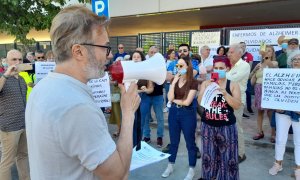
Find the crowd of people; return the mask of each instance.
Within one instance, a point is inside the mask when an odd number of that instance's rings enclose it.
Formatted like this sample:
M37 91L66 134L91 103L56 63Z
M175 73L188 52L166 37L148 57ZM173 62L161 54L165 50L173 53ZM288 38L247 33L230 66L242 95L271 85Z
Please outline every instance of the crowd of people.
M165 56L167 73L165 84L159 85L148 80L139 80L136 84L132 83L126 92L124 85L111 81L112 104L109 122L118 124L118 129L114 136L119 138L116 144L110 136L104 115L94 102L90 90L86 84L90 79L100 78L109 63L131 60L137 63L147 60L160 51L156 45L150 46L148 53L144 54L143 49L139 47L133 53L126 53L124 44L119 44L117 53L113 56L107 32L108 20L104 17L99 17L83 6L70 6L61 11L53 20L50 32L53 50L46 53L42 51L28 52L24 58L19 50L10 50L2 61L0 71L0 138L2 149L0 168L0 177L4 180L11 180L11 167L16 162L20 179L98 179L128 179L132 150L141 140L151 143L150 121L152 120L151 107L153 107L157 122L156 145L161 148L165 145L164 151L169 153L168 164L161 176L167 178L173 173L181 135L183 133L187 148L189 168L185 180L194 179L197 158L202 158L201 173L200 179L213 179L228 180L239 179L239 163L246 161L246 156L242 118L248 118L246 110L253 115L251 90L254 86L254 106L257 110L257 134L253 135L253 140L264 139L264 132L262 127L264 112L267 112L272 128L270 141L275 144L275 161L269 172L272 176L283 170L282 163L290 127L293 127L295 150L295 178L300 180L300 123L300 112L267 109L261 108L263 69L268 68L300 68L299 39L280 36L278 42L282 49L276 53L270 44L260 51L261 61L252 68L253 56L247 51L245 42L218 47L216 56L211 56L209 46L205 45L200 48L200 54L192 53L189 45L184 43L176 47L171 43ZM38 83L35 83L34 62L56 62L56 69ZM220 93L214 97L208 108L200 105L206 89L217 84ZM163 144L164 130L164 113L168 113L169 145ZM26 72L19 72L17 66L22 63L33 63L33 69ZM201 143L197 142L197 123L200 123ZM216 73L218 78L212 78Z

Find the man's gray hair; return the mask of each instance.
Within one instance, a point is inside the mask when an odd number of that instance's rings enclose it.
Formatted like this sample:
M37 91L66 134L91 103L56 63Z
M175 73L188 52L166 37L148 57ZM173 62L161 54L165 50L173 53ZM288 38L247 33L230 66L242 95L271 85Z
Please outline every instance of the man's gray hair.
M210 49L210 47L206 45L205 45L201 47L200 52L201 53L206 49Z
M292 65L292 59L297 56L300 55L300 50L295 50L297 51L293 51L287 58L287 64L290 68Z
M11 57L15 54L21 54L22 57L22 53L18 50L14 49L11 50L10 49L7 53L7 59L11 59Z
M240 44L234 44L230 45L229 49L230 48L234 49L234 51L238 53L242 56L243 54L243 49L242 49Z
M70 6L65 8L56 15L52 22L52 25L50 31L50 35L52 43L52 48L54 55L56 58L56 63L61 63L71 58L71 49L74 44L89 43L93 43L92 36L94 28L100 31L100 32L106 29L109 21L103 16L99 16L94 13L87 8L83 6L79 5Z

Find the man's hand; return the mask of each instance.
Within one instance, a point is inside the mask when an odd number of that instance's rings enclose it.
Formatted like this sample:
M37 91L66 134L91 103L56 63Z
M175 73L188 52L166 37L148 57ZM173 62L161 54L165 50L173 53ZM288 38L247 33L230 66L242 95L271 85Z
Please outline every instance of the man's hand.
M129 113L134 113L138 108L141 100L139 95L138 94L137 87L136 83L132 82L129 87L126 93L125 87L123 84L119 84L119 88L121 89L121 102L120 100L121 109L124 114Z
M18 74L17 67L14 65L10 65L12 66L9 66L4 74L6 76L11 77L9 76L13 76L17 74Z

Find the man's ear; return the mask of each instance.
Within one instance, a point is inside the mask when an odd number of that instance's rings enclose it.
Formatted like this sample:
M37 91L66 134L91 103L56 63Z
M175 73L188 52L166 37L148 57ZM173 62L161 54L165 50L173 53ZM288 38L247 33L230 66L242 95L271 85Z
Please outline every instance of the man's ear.
M73 58L77 60L83 60L84 56L84 51L86 51L86 49L84 48L85 47L78 44L76 44L72 46L71 50Z

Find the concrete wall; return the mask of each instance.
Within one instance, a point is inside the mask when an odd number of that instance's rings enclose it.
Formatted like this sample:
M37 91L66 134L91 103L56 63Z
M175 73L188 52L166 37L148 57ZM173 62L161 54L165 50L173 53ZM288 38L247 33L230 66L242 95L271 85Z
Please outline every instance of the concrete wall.
M217 6L230 5L248 3L252 3L265 1L267 0L110 0L110 13L111 17L126 16L141 14L156 13L160 12L173 11L188 9L199 8L204 8Z

